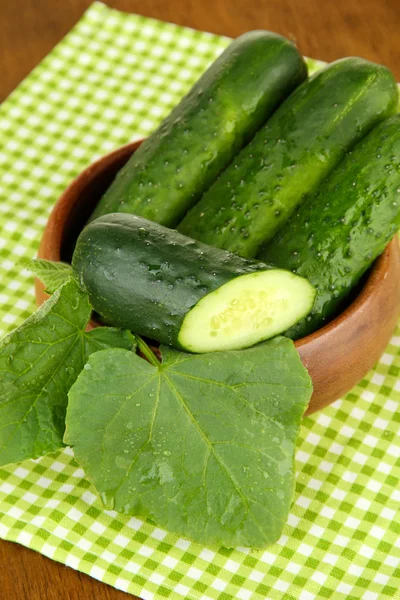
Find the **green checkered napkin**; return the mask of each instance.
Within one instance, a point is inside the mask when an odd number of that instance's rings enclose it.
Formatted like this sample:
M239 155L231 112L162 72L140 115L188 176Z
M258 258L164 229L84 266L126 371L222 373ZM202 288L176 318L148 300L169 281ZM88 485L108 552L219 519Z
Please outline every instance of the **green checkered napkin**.
M400 599L400 435L400 329L374 370L344 399L303 421L296 459L297 479L295 501L281 539L266 551L232 550L202 547L158 528L147 522L104 510L69 448L38 460L0 469L0 537L22 544L118 588L149 600L153 598L310 600L326 598L360 600ZM62 43L41 63L0 108L0 279L0 326L2 335L21 323L35 308L32 276L17 266L19 257L35 255L50 209L68 183L91 161L132 139L148 135L228 43L228 39L116 11L96 2Z

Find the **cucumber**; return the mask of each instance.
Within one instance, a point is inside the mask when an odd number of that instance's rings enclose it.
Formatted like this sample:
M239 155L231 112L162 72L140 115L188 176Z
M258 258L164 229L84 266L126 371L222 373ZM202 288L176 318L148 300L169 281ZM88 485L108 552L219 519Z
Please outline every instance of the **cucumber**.
M289 269L307 279L317 288L317 296L312 312L285 333L294 339L308 335L324 324L341 310L351 291L375 259L380 255L399 227L400 223L400 115L396 115L379 125L350 152L322 186L316 195L300 208L285 227L260 254L260 259L270 261L278 267Z
M91 219L113 212L125 212L138 215L170 227L177 225L188 210L215 179L219 172L228 165L242 146L248 142L281 102L307 75L307 69L303 59L292 42L281 36L265 31L255 31L243 35L231 43L151 136L145 140L120 172L95 209Z
M249 144L238 155L178 226L180 232L208 244L229 250L245 257L255 257L263 244L271 239L308 195L316 191L321 182L338 163L350 147L380 121L394 113L397 105L398 93L394 77L387 68L356 58L348 58L336 62L318 72L308 81L302 84L280 107Z
M207 352L215 350L241 349L278 334L285 330L310 311L314 300L315 290L306 280L288 271L272 268L257 261L249 261L227 252L204 245L165 227L136 216L121 213L102 216L88 225L78 239L72 262L73 270L82 286L87 290L92 306L107 322L169 345L193 352Z

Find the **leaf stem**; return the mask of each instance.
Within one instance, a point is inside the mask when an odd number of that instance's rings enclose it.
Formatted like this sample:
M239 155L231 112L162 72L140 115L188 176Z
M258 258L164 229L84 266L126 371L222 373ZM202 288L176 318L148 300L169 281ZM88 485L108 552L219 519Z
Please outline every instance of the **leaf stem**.
M159 367L160 363L153 351L150 348L138 334L134 334L138 345L138 348L143 355L148 361L148 362L157 367Z

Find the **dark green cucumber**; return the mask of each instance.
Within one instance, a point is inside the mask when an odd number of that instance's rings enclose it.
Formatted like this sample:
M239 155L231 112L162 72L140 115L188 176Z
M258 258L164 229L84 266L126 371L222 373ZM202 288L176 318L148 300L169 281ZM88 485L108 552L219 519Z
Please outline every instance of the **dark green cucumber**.
M291 270L308 279L318 289L313 311L289 330L286 334L294 339L305 336L318 328L340 311L349 294L365 272L398 230L400 223L400 114L379 125L351 151L321 187L316 195L300 208L284 228L260 254L260 258L271 262L277 266Z
M281 102L307 75L306 65L292 42L278 35L264 31L255 31L243 35L231 43L151 136L144 141L121 171L99 203L91 219L114 212L124 212L136 214L170 227L175 226L243 146L248 142Z
M386 117L394 113L397 105L398 93L394 77L387 68L356 58L349 58L335 62L317 73L294 92L280 107L249 144L243 149L178 226L178 231L211 245L226 249L246 257L255 257L261 247L271 239L308 195L316 191L321 182L339 162L349 148Z
M92 306L107 322L128 329L157 341L195 352L245 348L284 331L311 310L316 291L306 280L288 271L272 268L257 261L246 260L227 252L204 245L165 227L136 216L120 213L103 216L88 225L78 239L72 262L73 268L81 284L88 292Z

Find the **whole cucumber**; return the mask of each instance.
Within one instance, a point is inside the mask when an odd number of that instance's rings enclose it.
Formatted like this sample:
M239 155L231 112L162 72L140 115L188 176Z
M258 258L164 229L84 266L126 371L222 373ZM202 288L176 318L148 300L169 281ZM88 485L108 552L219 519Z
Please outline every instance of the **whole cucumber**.
M137 216L119 213L103 216L89 224L79 236L73 258L72 265L79 281L87 291L93 308L108 322L146 336L157 341L195 352L244 348L282 332L310 311L315 297L315 290L307 281L289 271L273 268L257 261L246 260L225 251L210 247L188 238L172 230Z
M322 181L344 156L345 152L381 121L395 112L398 100L397 86L392 73L386 68L358 58L346 58L327 66L304 83L285 101L253 139L237 156L178 226L179 231L205 243L229 250L245 257L255 257L262 245L268 243L308 195L316 191Z
M125 212L139 215L167 226L175 226L243 146L248 142L276 108L307 75L306 65L293 43L281 36L265 31L253 31L235 39L204 74L153 134L145 140L120 172L95 209L91 219L113 212Z
M301 207L284 228L260 254L260 258L282 268L289 269L307 279L317 288L317 296L312 312L289 330L286 335L295 339L305 336L324 324L341 310L349 294L372 263L383 251L400 226L400 115L396 115L379 125L350 152L319 190L317 194Z

